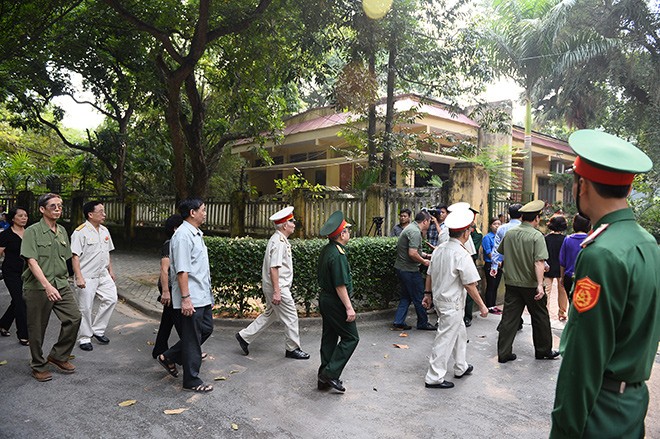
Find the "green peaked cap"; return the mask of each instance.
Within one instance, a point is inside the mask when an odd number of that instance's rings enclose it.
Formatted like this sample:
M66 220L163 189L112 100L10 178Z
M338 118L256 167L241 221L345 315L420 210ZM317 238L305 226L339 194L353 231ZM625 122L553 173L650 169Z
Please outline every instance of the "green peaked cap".
M652 161L645 153L629 142L610 134L600 131L588 129L575 131L569 138L569 144L576 154L594 166L602 169L617 172L633 173L635 174L648 172L652 167Z
M343 212L338 210L338 211L333 212L327 220L323 225L320 230L320 234L323 236L327 236L333 233L341 224L344 219L344 215Z

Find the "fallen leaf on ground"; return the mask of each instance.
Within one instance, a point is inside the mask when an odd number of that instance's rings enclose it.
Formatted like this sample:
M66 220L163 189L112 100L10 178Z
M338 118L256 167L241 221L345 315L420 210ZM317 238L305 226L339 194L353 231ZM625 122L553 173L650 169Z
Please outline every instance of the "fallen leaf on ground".
M399 337L408 337L408 334L404 332L403 332L399 334Z
M227 379L225 376L219 376L214 378L214 381L223 381Z
M138 401L136 400L127 400L120 402L118 405L121 407L127 407L133 405Z
M373 390L376 391L377 391L377 388L374 387Z
M394 347L402 349L409 349L409 346L404 344L393 344Z
M153 346L154 344L155 346L155 342L151 341L147 341L147 345Z
M163 411L163 413L169 415L180 414L184 412L185 411L189 410L189 408L180 408L176 409L167 409Z
M234 430L238 430L239 426L237 424L233 423L232 422L231 427Z
M388 359L386 358L389 358L389 354L385 354L384 357L384 358Z
M478 338L486 338L486 336L484 335L479 335Z
M0 367L1 365L5 365L7 364L7 360L3 360L1 361L0 362Z
M239 373L239 371L237 370L232 370L228 373L233 374Z

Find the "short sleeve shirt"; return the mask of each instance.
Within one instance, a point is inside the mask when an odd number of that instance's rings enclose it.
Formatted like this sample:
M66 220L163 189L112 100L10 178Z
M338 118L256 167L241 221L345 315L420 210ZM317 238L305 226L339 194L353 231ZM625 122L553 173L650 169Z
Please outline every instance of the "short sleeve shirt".
M58 289L68 288L68 271L66 262L72 255L68 236L64 227L58 224L56 232L52 231L43 218L38 222L26 228L21 246L21 255L25 260L35 259L49 283ZM45 289L35 277L27 266L22 275L24 289L43 290Z
M480 276L468 250L456 238L452 238L447 242L442 244L435 249L432 255L428 270L432 280L433 301L440 306L445 302L464 304L467 293L463 285L471 284L480 280Z
M105 226L99 225L98 231L88 220L75 230L71 236L71 252L79 257L80 264L82 275L86 278L97 278L107 273L110 262L110 251L114 250L114 246L109 231Z
M349 297L353 295L353 286L349 263L346 255L346 251L344 246L331 240L321 251L317 270L318 276L318 281L321 288L321 294L336 295L336 288L343 285L346 287Z
M181 290L177 278L178 273L188 273L188 287L192 303L195 308L209 305L214 302L211 291L209 258L207 248L204 242L203 232L185 220L174 234L170 242L170 268L172 275L172 304L175 309L181 309Z
M293 278L293 268L291 246L287 238L280 231L276 231L271 237L268 242L262 266L262 284L264 289L273 289L270 273L270 268L279 268L278 272L279 284L279 288L291 289Z
M506 256L506 260L504 266L504 281L506 285L528 288L536 288L538 284L535 269L535 261L546 260L548 256L547 248L543 234L532 226L530 223L524 222L520 226L510 229L503 238L498 248L498 252Z
M422 234L418 223L414 221L405 228L399 237L397 244L397 255L394 267L402 271L418 271L420 264L410 258L408 252L410 248L416 249L421 256L422 238Z

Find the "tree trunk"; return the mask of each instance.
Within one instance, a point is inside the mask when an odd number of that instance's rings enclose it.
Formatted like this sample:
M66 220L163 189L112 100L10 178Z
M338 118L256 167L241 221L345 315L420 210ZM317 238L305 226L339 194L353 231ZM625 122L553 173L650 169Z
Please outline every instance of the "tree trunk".
M176 84L167 83L168 97L165 117L172 142L172 146L174 158L173 168L176 197L177 202L188 197L187 182L185 168L185 154L186 144L179 118L180 96L180 86Z
M523 166L523 175L522 190L525 192L533 192L533 172L532 147L531 128L532 124L531 105L531 99L527 91L525 98L526 102L525 128L524 143L524 152L525 156Z
M394 112L394 92L396 72L396 59L397 55L396 46L396 35L394 30L390 39L389 58L388 60L386 110L383 157L380 182L390 187L390 173L392 166L392 152L394 148L393 128Z

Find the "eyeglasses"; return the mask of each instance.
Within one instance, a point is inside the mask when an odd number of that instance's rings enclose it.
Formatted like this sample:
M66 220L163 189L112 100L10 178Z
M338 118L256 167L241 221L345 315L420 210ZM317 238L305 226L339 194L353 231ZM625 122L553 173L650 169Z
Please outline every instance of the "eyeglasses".
M289 219L288 222L295 223L295 219Z
M63 204L56 204L52 203L54 204L49 204L46 206L45 207L50 210L60 210L63 208Z

